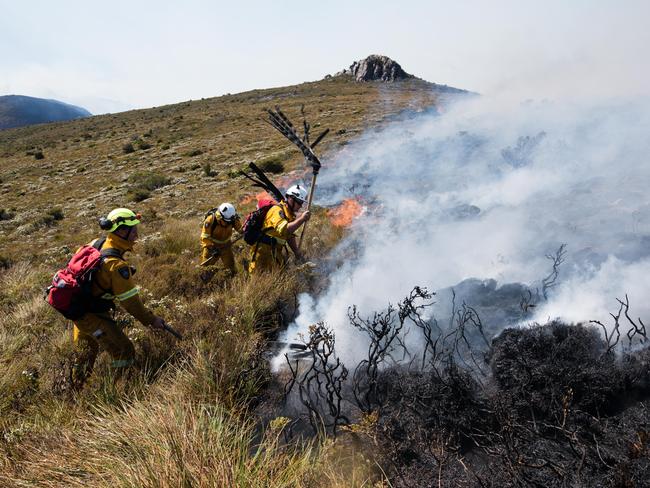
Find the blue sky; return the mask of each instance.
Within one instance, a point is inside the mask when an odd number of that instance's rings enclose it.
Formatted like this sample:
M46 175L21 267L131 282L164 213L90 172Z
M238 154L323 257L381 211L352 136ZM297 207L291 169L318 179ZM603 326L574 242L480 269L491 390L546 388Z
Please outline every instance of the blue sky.
M427 80L489 94L508 92L522 97L605 96L648 94L650 69L647 52L650 47L650 1L565 0L529 1L492 0L440 1L261 1L226 2L195 0L180 2L115 0L110 2L25 0L21 2L0 0L0 95L19 94L58 99L86 107L93 113L148 107L253 89L287 85L323 78L372 53L389 55L410 72Z

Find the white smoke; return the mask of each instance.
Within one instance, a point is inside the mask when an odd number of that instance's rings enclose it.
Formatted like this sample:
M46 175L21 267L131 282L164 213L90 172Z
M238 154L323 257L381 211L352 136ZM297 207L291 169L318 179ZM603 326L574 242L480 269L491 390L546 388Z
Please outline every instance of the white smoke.
M436 315L448 310L449 288L465 290L460 299L484 312L493 331L515 323L520 319L489 313L500 308L510 292L511 305L517 306L522 290L541 288L540 280L550 272L551 261L546 257L566 242L567 254L556 286L537 305L534 321L558 318L573 322L595 319L607 321L609 311L617 310L616 298L629 294L634 315L645 317L650 311L650 194L650 100L618 101L597 105L542 102L511 103L479 97L451 106L443 116L432 113L412 114L380 131L371 131L342 150L320 174L320 204L330 204L358 195L370 209L352 226L350 235L336 252L355 250L353 258L331 274L329 286L320 296L301 296L299 315L285 335L292 341L312 323L323 320L336 332L338 353L351 363L365 355L365 342L347 322L347 309L354 303L365 316L403 298L417 284L433 291L447 289L437 296ZM506 283L522 283L522 287L501 288Z

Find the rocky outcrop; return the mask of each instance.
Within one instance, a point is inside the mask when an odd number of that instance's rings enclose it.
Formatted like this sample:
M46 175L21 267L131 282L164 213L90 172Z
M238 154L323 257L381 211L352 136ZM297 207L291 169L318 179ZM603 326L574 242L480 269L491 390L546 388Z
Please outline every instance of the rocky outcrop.
M336 75L345 75L352 76L356 81L361 82L375 81L392 82L407 79L414 78L414 76L406 73L398 63L386 56L378 55L371 55L362 60L355 62L349 67Z

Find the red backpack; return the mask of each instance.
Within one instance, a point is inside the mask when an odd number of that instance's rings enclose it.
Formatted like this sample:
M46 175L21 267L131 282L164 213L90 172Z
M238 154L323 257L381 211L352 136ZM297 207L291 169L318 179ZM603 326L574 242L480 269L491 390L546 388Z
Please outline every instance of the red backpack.
M100 250L105 241L105 237L97 240L92 246L84 245L75 253L65 267L57 271L52 280L52 284L46 289L46 299L49 304L69 320L80 319L86 312L100 312L109 310L112 306L112 301L103 300L98 297L93 297L91 291L91 285L95 272L100 269L105 257L117 257L122 258L122 254L119 250L111 248Z
M249 213L243 223L242 228L243 237L245 242L250 245L254 245L259 242L272 244L272 242L265 242L268 241L274 240L272 237L266 236L263 232L264 221L268 212L273 206L278 204L274 200L266 199L259 199L256 210Z

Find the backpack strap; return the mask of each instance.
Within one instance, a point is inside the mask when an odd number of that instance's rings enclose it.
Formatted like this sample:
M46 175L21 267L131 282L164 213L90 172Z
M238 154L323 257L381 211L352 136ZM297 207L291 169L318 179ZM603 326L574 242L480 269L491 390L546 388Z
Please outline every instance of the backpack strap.
M123 255L123 253L117 249L113 248L109 248L99 251L103 258L104 257L113 257L118 258L124 260Z
M212 221L210 229L210 234L212 235L217 225L217 221L216 212L218 209L218 207L214 207L207 212L206 213L204 217L204 220L208 218L210 216L212 216Z
M274 228L272 227L261 228L260 235L258 242L269 245L273 248L278 244L278 239L267 234L266 232ZM280 213L282 218L287 219L279 203L274 204L269 206L265 214L265 218L268 213L272 208L277 206L281 208Z
M98 250L103 258L108 257L113 257L118 258L124 260L123 253L117 249L113 248L102 249L102 248L106 241L106 237L105 236L98 239L93 243L92 247Z
M100 253L102 260L106 257L114 257L119 259L124 260L122 252L117 249L113 248L102 249L102 248L106 241L106 236L97 239L92 245L93 248L97 249ZM104 289L99 283L96 283L99 289L105 293L99 297L94 297L97 303L101 303L108 302L112 303L112 299L101 298L107 294L111 294L111 290Z
M103 236L103 237L96 239L92 245L96 250L101 251L101 249L103 246L106 240L106 236Z

